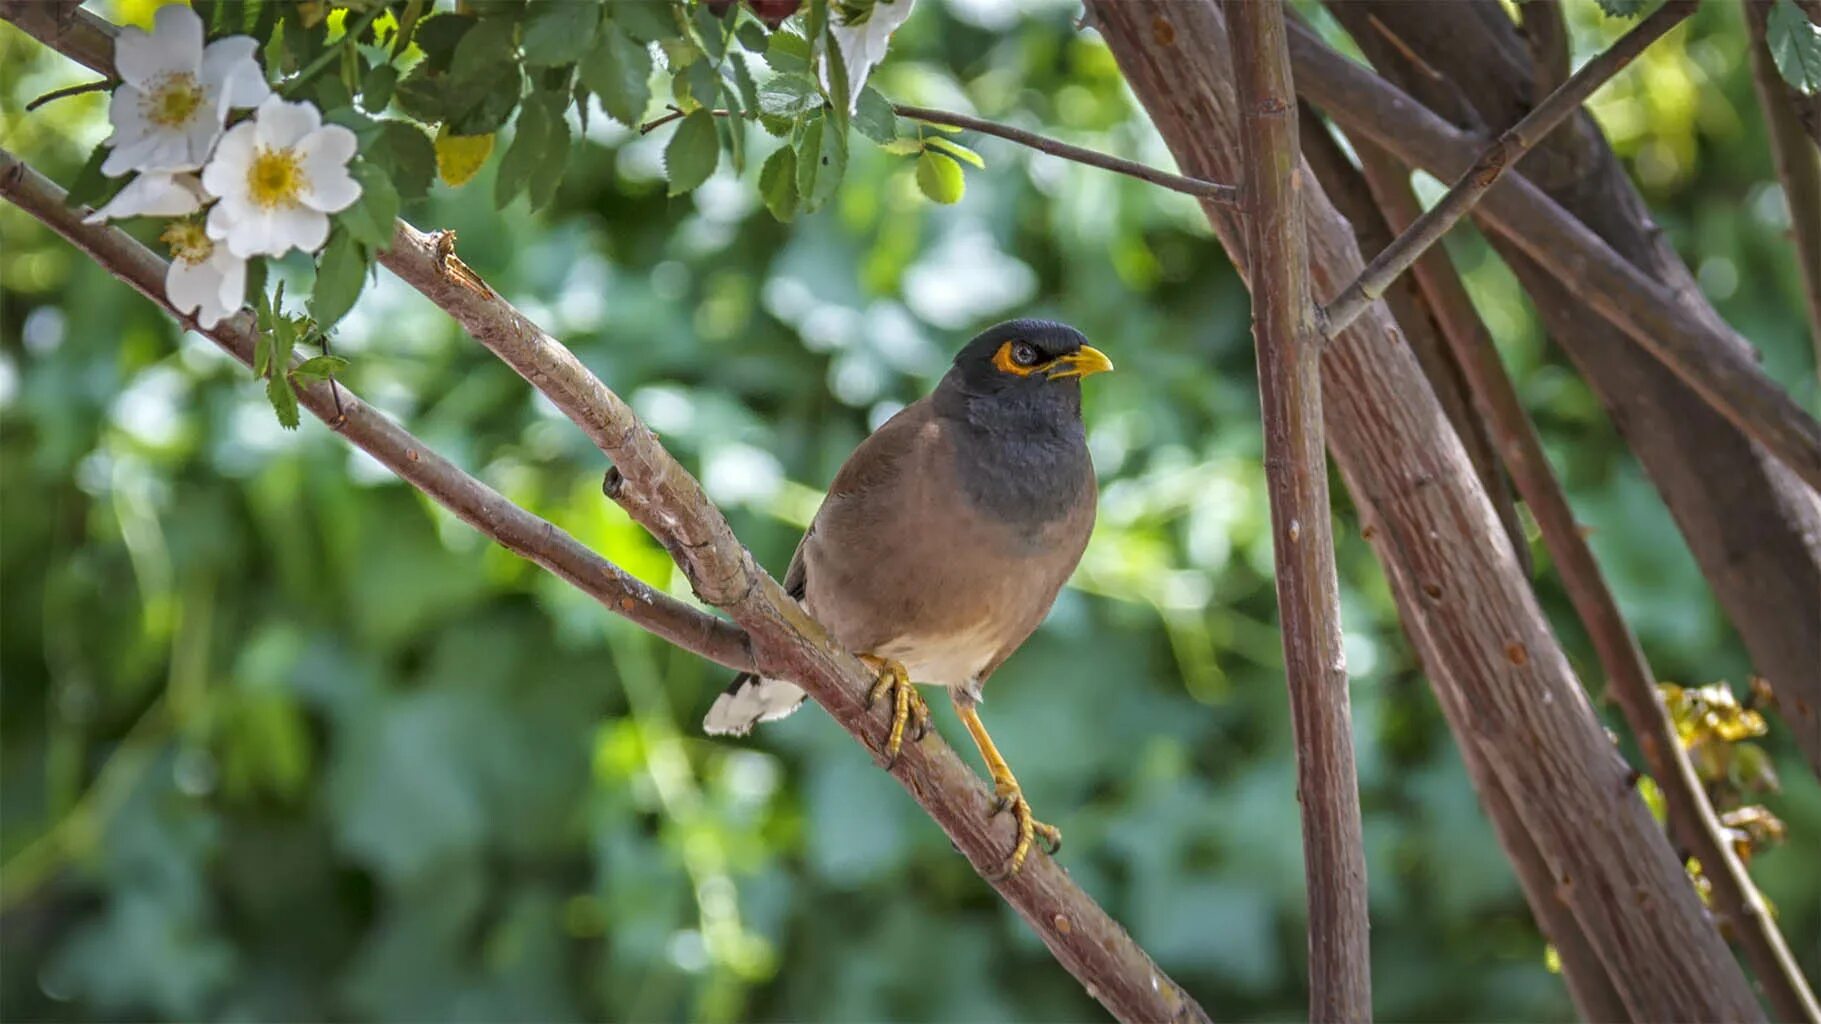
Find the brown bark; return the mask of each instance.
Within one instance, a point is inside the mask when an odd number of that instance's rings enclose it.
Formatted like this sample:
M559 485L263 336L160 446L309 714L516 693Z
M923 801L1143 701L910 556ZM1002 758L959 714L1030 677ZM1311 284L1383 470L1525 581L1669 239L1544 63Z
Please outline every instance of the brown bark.
M1631 1014L1641 1020L1762 1019L1743 975L1708 920L1660 830L1638 799L1506 546L1498 542L1496 517L1452 432L1434 429L1443 415L1383 306L1377 303L1327 348L1322 364L1329 441L1386 566L1407 625L1437 686L1451 691L1442 702L1458 739L1482 751ZM1227 51L1220 16L1207 0L1095 0L1089 8L1131 85L1187 174L1232 181L1239 136L1228 70L1216 58ZM1357 275L1362 263L1349 231L1317 187L1305 187L1311 270L1316 290L1336 290ZM1206 203L1203 208L1238 266L1245 263L1238 218Z
M1309 920L1310 1019L1316 1021L1370 1021L1371 1011L1366 871L1339 604L1322 423L1320 335L1309 283L1302 210L1296 102L1289 72L1281 0L1230 0L1227 10L1234 23L1231 52L1236 76L1244 175L1242 190L1253 284L1252 310L1278 597L1295 744Z
M1821 1024L1821 1010L1718 818L1656 689L1656 678L1603 577L1544 452L1542 442L1452 266L1442 259L1426 260L1416 270L1424 292L1446 326L1445 335L1487 415L1516 484L1533 513L1566 592L1591 639L1614 696L1663 795L1672 833L1699 861L1712 886L1714 911L1728 924L1778 1019ZM1379 148L1367 142L1360 149L1387 216L1396 224L1412 224L1420 217L1421 207L1401 168Z
M1557 131L1484 201L1474 216L1494 229L1493 241L1531 295L1546 326L1586 376L1662 496L1762 675L1768 679L1803 751L1821 774L1821 608L1821 499L1765 450L1749 442L1689 386L1636 346L1620 327L1586 314L1621 300L1578 276L1610 258L1613 251L1586 230L1598 231L1635 268L1666 284L1662 303L1642 312L1687 328L1691 320L1741 353L1748 349L1701 299L1690 274L1650 221L1647 210L1589 120L1581 116L1570 131ZM1483 38L1505 15L1494 6L1489 17L1470 17L1477 3L1336 4L1368 53L1414 84L1432 74L1411 67L1400 51L1421 44L1424 61L1447 67L1460 88L1425 88L1425 97L1465 124L1480 118L1464 97L1491 95L1506 113L1487 120L1507 124L1521 114L1525 75L1521 45L1505 35ZM1475 144L1395 87L1291 27L1291 51L1299 90L1354 135L1373 139L1406 163L1442 174L1457 173L1474 157ZM1538 192L1531 175L1585 220L1586 228ZM1404 27L1396 45L1386 42L1387 20ZM1365 19L1368 6L1388 20Z
M1743 0L1742 4L1749 37L1749 52L1755 89L1766 126L1772 158L1791 218L1791 232L1801 273L1803 296L1816 358L1816 374L1821 379L1821 148L1821 117L1802 118L1803 107L1821 107L1821 96L1810 97L1797 92L1777 71L1768 49L1766 22L1769 4L1754 0ZM1804 134L1805 123L1811 125L1812 137Z

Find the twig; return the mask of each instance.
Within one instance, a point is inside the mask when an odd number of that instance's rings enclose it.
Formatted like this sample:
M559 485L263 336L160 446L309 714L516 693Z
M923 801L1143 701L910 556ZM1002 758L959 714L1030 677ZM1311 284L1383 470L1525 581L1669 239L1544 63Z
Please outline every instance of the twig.
M1821 161L1817 148L1821 141L1808 139L1796 114L1795 96L1774 65L1768 49L1765 5L1742 0L1749 36L1748 45L1755 89L1766 124L1772 157L1790 214L1803 295L1816 359L1815 373L1821 378Z
M1129 176L1175 191L1226 206L1238 206L1237 188L1231 186L1162 171L1137 162L1105 154L1012 126L970 115L902 104L893 104L894 112L910 119L962 128L1001 138L1035 150L1075 162Z
M1234 187L1167 172L1140 163L1071 144L1027 130L971 115L893 103L894 113L909 119L961 128L1004 139L1053 156L1146 181L1164 188L1226 206L1238 206L1237 191ZM640 125L637 130L642 135L687 116L686 112L672 106L668 112ZM717 117L730 116L731 111L716 109L710 112Z
M1232 29L1229 40L1241 117L1247 245L1276 576L1296 757L1309 919L1310 1020L1367 1021L1372 1017L1366 875L1333 544L1321 407L1320 334L1310 287L1301 198L1297 111L1287 58L1281 0L1227 0Z
M1552 870L1554 885L1538 897L1564 900L1634 1020L1682 1019L1757 1020L1764 1016L1743 973L1691 889L1671 845L1626 780L1628 770L1612 749L1539 605L1497 536L1496 521L1457 444L1437 425L1444 417L1383 306L1377 304L1323 352L1323 401L1329 445L1388 576L1403 622L1415 642L1458 743L1475 745L1515 806L1525 832ZM1211 0L1089 0L1103 37L1182 169L1209 177L1239 179L1240 136L1223 24ZM1317 189L1307 189L1305 211L1313 289L1335 291L1356 276L1361 262L1349 229ZM1210 205L1204 210L1236 267L1249 274L1242 220Z
M1639 343L1744 432L1774 454L1811 487L1821 491L1821 426L1751 359L1749 345L1723 325L1694 318L1665 288L1645 275L1518 173L1489 190L1474 211L1556 276L1568 290ZM1448 125L1382 78L1334 52L1304 28L1290 26L1290 46L1298 89L1348 130L1371 138L1406 162L1438 175L1459 176L1467 171L1477 147L1469 137Z
M26 104L25 111L31 112L55 100L81 94L109 89L116 83L111 79L102 79L57 89L37 97Z
M1389 283L1407 270L1417 257L1442 238L1529 149L1579 107L1592 93L1626 66L1650 45L1694 12L1694 0L1670 0L1577 72L1495 141L1437 203L1368 264L1367 268L1323 310L1329 332L1338 331L1352 322L1367 305L1381 297Z
M756 667L748 638L739 628L653 589L597 555L555 525L519 508L499 493L441 457L421 441L365 404L344 386L297 380L300 403L403 479L495 541L571 583L616 614L669 641L735 670L749 671ZM6 151L0 149L0 195L33 216L192 329L193 321L172 311L165 293L166 262L120 230L81 224L82 210L65 208L62 191ZM256 338L249 316L238 315L201 334L251 366Z
M1747 871L1734 852L1655 687L1656 678L1605 581L1542 448L1541 440L1500 360L1490 336L1444 252L1434 250L1418 261L1414 273L1444 328L1444 334L1497 435L1499 451L1532 513L1571 601L1588 632L1615 697L1664 796L1671 828L1681 844L1696 856L1712 885L1716 910L1729 924L1779 1019L1821 1024L1821 1011ZM1387 217L1398 226L1416 222L1422 210L1402 168L1380 148L1366 141L1358 147L1366 173Z

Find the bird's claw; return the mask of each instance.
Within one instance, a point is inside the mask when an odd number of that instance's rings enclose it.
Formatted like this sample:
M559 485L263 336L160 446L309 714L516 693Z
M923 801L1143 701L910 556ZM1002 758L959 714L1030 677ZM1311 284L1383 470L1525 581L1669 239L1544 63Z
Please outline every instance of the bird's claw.
M891 728L884 745L885 765L888 771L895 764L907 730L914 725L914 742L920 742L928 733L931 723L929 707L910 680L903 663L863 654L860 659L877 673L877 678L867 696L866 707L870 710L880 697L889 693L892 699Z
M1015 845L999 877L1011 877L1021 870L1035 841L1040 838L1048 854L1053 856L1060 852L1062 844L1061 831L1057 828L1036 819L1016 780L1006 779L995 783L996 801L990 817L1009 810L1014 816L1017 829Z

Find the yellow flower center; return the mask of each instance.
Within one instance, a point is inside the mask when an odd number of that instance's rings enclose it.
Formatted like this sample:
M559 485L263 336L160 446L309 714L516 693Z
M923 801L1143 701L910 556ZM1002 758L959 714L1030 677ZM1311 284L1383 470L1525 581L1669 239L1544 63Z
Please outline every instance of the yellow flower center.
M177 128L186 124L204 102L205 94L202 86L194 74L186 72L174 72L163 75L156 79L142 101L142 112L149 122L164 128Z
M206 261L212 254L215 244L207 235L201 223L193 220L181 220L174 222L163 231L160 238L169 248L173 256L188 265L194 266Z
M250 199L257 206L266 209L297 204L306 181L301 162L295 150L290 148L271 149L260 148L249 165L247 180Z

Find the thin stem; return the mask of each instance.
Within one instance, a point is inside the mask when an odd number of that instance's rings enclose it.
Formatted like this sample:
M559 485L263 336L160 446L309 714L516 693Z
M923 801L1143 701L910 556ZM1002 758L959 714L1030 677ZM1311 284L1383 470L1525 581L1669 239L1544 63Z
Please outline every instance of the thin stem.
M1264 461L1270 500L1277 588L1297 763L1297 796L1301 814L1309 920L1310 1019L1316 1021L1370 1021L1371 1001L1366 871L1331 525L1322 413L1320 339L1311 292L1301 193L1297 109L1289 68L1281 0L1227 0L1245 177L1246 233L1264 439Z
M1773 64L1768 48L1765 4L1742 0L1749 36L1749 50L1755 89L1765 121L1773 161L1789 209L1803 294L1816 358L1816 374L1821 379L1821 150L1804 134L1792 92Z
M1346 327L1426 250L1442 238L1528 150L1583 104L1589 96L1694 10L1693 0L1670 0L1606 50L1589 62L1497 139L1456 182L1440 201L1394 240L1324 310L1330 336Z
M1712 885L1715 908L1728 922L1779 1019L1821 1024L1821 1011L1753 882L1734 851L1655 687L1655 676L1603 576L1544 453L1541 440L1497 354L1491 338L1444 252L1434 251L1417 262L1414 274L1443 327L1443 332L1489 420L1510 474L1533 514L1568 595L1593 642L1611 689L1665 798L1671 828L1681 844L1695 855ZM1415 223L1421 209L1402 168L1379 147L1364 141L1358 146L1363 166L1387 218L1395 225Z
M1226 206L1238 206L1238 195L1235 187L1167 172L1133 161L1105 154L1012 126L971 115L894 103L893 110L900 116L924 122L962 128L1001 138L1050 155L1143 180L1167 189Z
M295 97L298 90L322 70L339 57L344 47L356 44L360 35L388 8L386 4L377 4L356 22L345 30L343 36L332 45L327 46L313 61L281 86L287 96Z
M31 112L55 100L72 96L109 89L116 83L111 79L102 79L61 88L46 93L30 101L25 107L25 112Z

